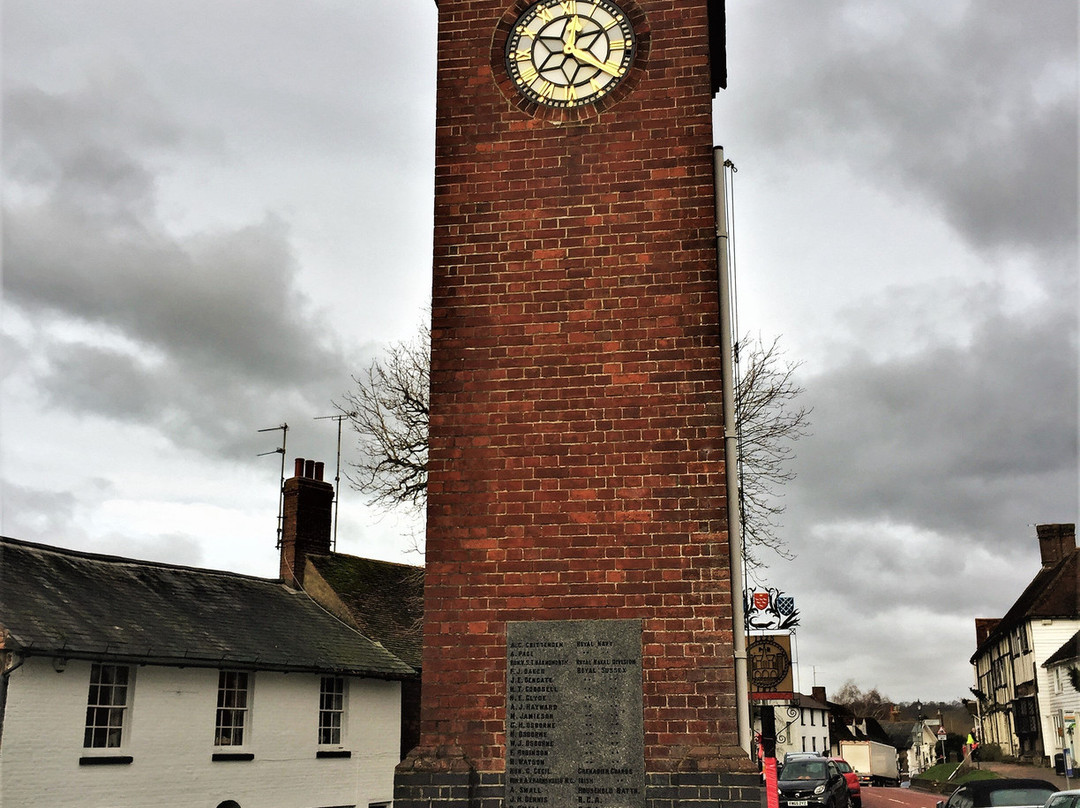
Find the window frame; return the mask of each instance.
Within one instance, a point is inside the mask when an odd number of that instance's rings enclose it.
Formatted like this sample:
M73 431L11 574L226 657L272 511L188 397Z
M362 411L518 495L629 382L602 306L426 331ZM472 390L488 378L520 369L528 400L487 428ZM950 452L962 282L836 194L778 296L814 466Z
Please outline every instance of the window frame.
M245 747L249 742L252 685L253 675L247 671L232 669L220 669L218 673L218 685L216 691L216 702L214 736L214 749L235 749Z
M342 747L345 735L348 698L348 680L344 675L321 675L319 682L319 697L317 731L317 739L319 747ZM334 683L334 690L329 692L327 688L328 683ZM330 705L326 704L328 697L335 700Z
M134 668L130 665L105 662L92 662L89 671L83 739L83 749L97 751L124 749L128 744L130 713L135 676ZM111 671L112 681L102 681L102 675L105 670ZM115 681L119 671L123 672L124 682ZM117 691L123 689L123 701L117 701ZM103 690L108 693L106 700L102 701ZM96 743L99 736L103 743ZM98 723L102 717L105 723Z

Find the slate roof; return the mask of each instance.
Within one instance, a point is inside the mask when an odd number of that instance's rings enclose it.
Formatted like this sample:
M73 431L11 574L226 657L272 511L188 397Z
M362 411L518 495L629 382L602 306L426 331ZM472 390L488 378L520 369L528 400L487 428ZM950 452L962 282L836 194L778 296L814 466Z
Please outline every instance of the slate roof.
M829 704L820 701L816 699L811 695L801 694L797 694L797 702L799 707L809 709L819 709L828 711L830 708Z
M1041 569L1006 614L979 644L970 661L973 665L985 648L1028 620L1061 618L1068 619L1080 618L1080 589L1077 584L1080 573L1080 549L1074 549L1055 564Z
M422 651L423 586L423 568L414 566L334 553L320 556L308 555L307 560L328 585L333 588L361 632L382 645L415 669L420 670Z
M869 716L861 716L855 718L853 722L847 725L848 734L852 736L851 738L842 738L845 740L870 740L888 744L891 739L877 719ZM865 730L858 725L864 725Z
M45 655L81 659L113 659L153 664L288 671L331 672L394 679L415 676L415 671L398 657L326 612L305 594L288 588L278 580L80 552L0 537L0 621L6 649L25 655Z

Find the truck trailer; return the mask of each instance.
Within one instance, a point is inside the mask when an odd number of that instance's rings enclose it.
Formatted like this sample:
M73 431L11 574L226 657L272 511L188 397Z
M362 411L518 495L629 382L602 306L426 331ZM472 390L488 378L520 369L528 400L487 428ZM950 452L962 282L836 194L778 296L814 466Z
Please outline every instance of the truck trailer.
M896 748L887 744L869 740L859 740L857 741L840 741L840 754L852 767L858 775L861 786L899 786L898 754Z

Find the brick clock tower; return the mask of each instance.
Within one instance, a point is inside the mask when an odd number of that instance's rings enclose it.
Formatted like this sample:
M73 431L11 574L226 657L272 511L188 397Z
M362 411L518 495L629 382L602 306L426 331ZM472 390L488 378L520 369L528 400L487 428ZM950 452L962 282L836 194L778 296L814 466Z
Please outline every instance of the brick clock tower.
M759 804L758 776L738 743L727 520L711 113L712 92L724 82L723 2L710 0L440 0L427 546L421 743L399 766L395 780L395 807L520 808L664 808Z

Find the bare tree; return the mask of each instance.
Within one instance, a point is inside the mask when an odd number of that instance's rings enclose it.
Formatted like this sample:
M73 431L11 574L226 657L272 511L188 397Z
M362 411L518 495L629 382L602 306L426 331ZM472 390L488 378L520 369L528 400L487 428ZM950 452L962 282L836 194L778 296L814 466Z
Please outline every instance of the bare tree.
M346 475L353 487L367 495L370 503L388 509L403 506L421 510L426 502L428 446L430 359L430 331L426 321L422 321L417 334L409 341L393 344L383 358L373 360L363 375L353 377L355 388L343 396L343 402L334 405L344 414L357 434L361 458L359 462L351 463Z
M875 688L863 692L852 679L848 679L833 696L832 701L847 708L858 718L873 718L879 721L886 720L890 717L893 705L890 699L882 694Z
M349 420L358 437L361 458L345 473L353 487L367 495L369 503L388 509L404 506L421 510L426 501L428 444L430 331L425 322L412 340L391 345L384 358L374 360L362 375L353 377L355 388L334 404ZM740 438L743 522L749 564L756 567L765 566L755 551L768 548L787 560L792 557L777 534L783 506L778 503L778 488L795 477L789 466L794 455L792 444L807 432L809 410L794 404L802 390L793 379L798 365L785 362L778 338L769 343L744 339L739 350L741 354L737 404L737 426Z
M810 409L796 403L803 390L796 382L795 375L800 363L786 362L778 337L769 342L745 337L739 345L736 417L740 457L740 502L747 564L753 567L766 566L759 553L763 549L771 550L787 561L794 557L778 534L780 515L785 511L779 488L796 477L791 465L795 455L793 443L808 434Z

